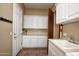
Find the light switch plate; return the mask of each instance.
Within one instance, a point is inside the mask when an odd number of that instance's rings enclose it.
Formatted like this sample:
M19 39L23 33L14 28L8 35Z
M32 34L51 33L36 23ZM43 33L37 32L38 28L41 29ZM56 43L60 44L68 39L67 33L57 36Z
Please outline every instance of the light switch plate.
M10 35L12 35L12 32L10 32Z

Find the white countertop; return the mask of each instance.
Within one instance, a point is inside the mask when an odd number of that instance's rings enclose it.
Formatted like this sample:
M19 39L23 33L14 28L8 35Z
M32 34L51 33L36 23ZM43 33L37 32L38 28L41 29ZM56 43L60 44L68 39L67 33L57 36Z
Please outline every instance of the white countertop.
M49 43L50 42L53 44L65 53L67 54L71 54L74 55L75 54L76 56L76 51L78 56L79 54L79 45L72 43L66 40L60 39L49 39Z

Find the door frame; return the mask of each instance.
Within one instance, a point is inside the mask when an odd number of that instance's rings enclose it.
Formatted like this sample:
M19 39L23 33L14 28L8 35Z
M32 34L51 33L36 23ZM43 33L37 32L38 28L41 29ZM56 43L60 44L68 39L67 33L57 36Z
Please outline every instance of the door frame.
M22 39L22 30L21 30L22 29L22 26L21 25L22 25L22 19L23 19L23 10L21 9L21 5L19 3L15 3L13 4L13 33L12 33L13 35L12 35L12 54L13 56L16 56L20 50L22 49L22 40L21 39ZM18 19L20 19L18 20ZM18 28L20 28L18 29ZM20 40L18 41L18 40ZM18 13L19 12L19 13ZM20 24L21 24L21 25ZM21 26L21 27L20 27Z
M54 16L55 16L53 11L49 8L48 9L48 39L53 39L54 37ZM50 25L49 24L50 20L49 22L50 17L49 17L51 13L51 11L53 15L52 19L53 17L52 21L53 25L52 23L53 30L51 31L53 31L52 36L49 36L49 27ZM47 41L47 52L48 54L48 49L49 41Z

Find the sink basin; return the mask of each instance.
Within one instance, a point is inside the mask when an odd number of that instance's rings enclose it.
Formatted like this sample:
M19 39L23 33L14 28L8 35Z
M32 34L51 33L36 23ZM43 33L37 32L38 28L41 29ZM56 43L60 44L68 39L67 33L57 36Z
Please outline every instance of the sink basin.
M50 41L54 43L52 44L55 44L57 46L61 49L67 52L69 52L74 51L72 52L76 51L74 52L78 51L79 53L79 45L72 43L66 40L62 40L58 39L56 40L52 40Z
M67 49L72 48L76 48L74 47L79 48L79 45L72 43L66 40L59 40L54 42L58 44L58 45L63 47L64 48L69 48Z

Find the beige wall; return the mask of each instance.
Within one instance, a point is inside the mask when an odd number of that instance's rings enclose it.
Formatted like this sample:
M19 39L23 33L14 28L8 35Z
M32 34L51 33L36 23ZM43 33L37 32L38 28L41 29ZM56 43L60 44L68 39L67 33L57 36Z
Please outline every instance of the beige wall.
M25 15L48 15L48 10L38 9L25 9Z
M5 3L0 3L0 17L3 17L7 19L12 20L13 12L13 4L7 3L9 4Z
M69 35L74 37L74 38L79 40L79 22L75 22L73 23L65 24L64 27L64 33L67 33Z
M12 25L13 24L2 21L0 21L0 55L11 55L12 53L12 36L10 36L10 32L12 32ZM12 5L14 4L9 4L3 3L5 4L1 3L3 4L0 3L0 17L2 17L6 18L10 20L13 20L13 6Z
M47 33L48 31L44 29L39 29L35 30L37 29L34 29L30 30L32 29L28 29L24 31L24 35L35 35L40 36L44 35L47 36L49 34Z

